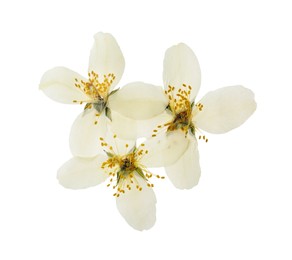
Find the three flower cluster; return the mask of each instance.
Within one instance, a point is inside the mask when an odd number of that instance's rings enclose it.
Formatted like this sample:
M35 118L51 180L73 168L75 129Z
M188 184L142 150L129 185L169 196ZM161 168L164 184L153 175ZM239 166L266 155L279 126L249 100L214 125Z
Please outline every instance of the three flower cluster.
M166 51L163 66L163 82L164 88L141 82L132 82L120 88L116 87L122 76L125 65L124 57L116 41L112 35L105 33L97 33L94 37L94 43L90 53L88 75L84 77L69 69L62 67L56 67L46 72L41 79L40 88L47 96L56 101L69 104L83 104L84 108L73 124L70 135L70 147L73 158L65 163L58 171L57 178L62 186L72 189L82 189L97 185L107 180L107 186L114 190L113 194L116 199L117 208L129 225L138 230L150 229L154 224L156 219L156 199L153 189L153 178L162 179L166 177L154 173L147 168L164 167L168 178L178 189L190 189L198 183L200 176L200 170L197 140L208 141L202 131L217 134L225 133L239 126L247 120L256 109L256 105L253 92L245 87L239 86L224 87L208 93L199 101L195 101L201 82L199 63L193 51L185 44L181 43L171 47ZM137 140L142 137L146 140L141 144L137 146Z

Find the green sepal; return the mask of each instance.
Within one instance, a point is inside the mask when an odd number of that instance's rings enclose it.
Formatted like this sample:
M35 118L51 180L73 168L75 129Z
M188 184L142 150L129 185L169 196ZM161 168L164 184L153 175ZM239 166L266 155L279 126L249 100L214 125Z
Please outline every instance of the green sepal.
M104 151L107 155L110 159L111 158L115 156L113 153L107 152L105 149Z
M119 89L120 88L116 89L110 92L108 96L108 97L116 93Z
M84 108L84 110L85 110L89 109L92 105L92 103L87 103Z
M120 171L118 171L117 173L117 177L116 181L117 180L116 184L117 186L120 180Z
M195 105L194 100L191 104L191 108L193 109L194 105Z
M136 149L137 149L135 144L128 153L128 154L131 153L135 153Z
M144 179L146 180L146 178L141 168L136 168L135 170L139 175L140 176Z
M105 108L105 113L106 117L108 117L112 122L111 109L108 107Z
M168 104L165 109L165 110L169 110L168 111L172 112L172 110L170 106L170 104Z
M194 137L195 135L195 128L192 122L189 127L190 132Z
M97 101L99 102L93 103L93 107L101 114L103 110L106 105L106 103L102 100Z

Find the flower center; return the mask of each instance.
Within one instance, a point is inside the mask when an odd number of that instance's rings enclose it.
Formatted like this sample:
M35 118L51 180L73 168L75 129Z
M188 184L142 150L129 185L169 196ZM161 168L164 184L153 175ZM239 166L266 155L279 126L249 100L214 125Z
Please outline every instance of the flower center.
M172 112L173 117L171 121L164 124L159 125L153 130L152 137L156 137L159 133L161 131L167 126L167 132L174 131L180 129L185 133L185 137L189 133L195 136L197 132L201 131L194 125L193 121L193 117L198 113L203 110L203 105L200 103L195 104L195 103L190 101L190 96L192 88L190 85L182 84L181 88L177 90L172 86L169 85L167 90L165 90L165 94L167 95L169 102L166 108L171 114ZM208 139L203 135L199 135L198 137L208 143Z
M122 194L124 194L126 190L130 190L135 187L138 191L142 191L141 181L145 181L148 187L154 187L154 185L149 182L149 179L154 176L158 178L164 179L163 176L156 175L151 173L145 166L140 163L140 159L146 154L148 153L148 150L144 149L144 143L139 148L133 147L129 152L124 155L118 155L114 153L113 147L108 145L103 138L100 138L102 148L103 147L107 147L109 151L105 151L108 156L108 158L101 166L104 171L109 174L110 178L110 183L106 185L108 186L109 188L114 181L113 188L117 191L112 195L118 197ZM124 146L128 149L128 143ZM116 135L113 136L116 138Z
M133 154L129 154L126 158L121 160L120 164L120 168L121 172L124 172L126 174L131 172L135 170L136 168L135 164L134 166L134 161L135 159Z
M87 103L88 102L85 108L85 109L90 107L91 109L91 104L96 104L94 106L99 113L101 112L106 105L107 100L110 88L110 87L115 79L115 75L112 73L107 74L109 75L103 75L103 78L93 71L92 71L88 73L88 81L79 80L75 77L75 87L79 89L89 97L90 101L90 102L86 101ZM75 103L79 102L81 105L84 101L81 101L73 100L74 104Z
M173 120L165 125L168 126L167 130L168 132L173 131L180 129L187 134L189 129L192 131L192 128L194 131L194 126L192 122L192 109L193 105L190 101L191 86L187 86L186 84L183 84L181 88L178 89L176 93L174 93L175 89L174 87L170 86L168 86L168 90L165 91L165 94L167 94L169 100L169 104L167 108L170 110L173 115Z

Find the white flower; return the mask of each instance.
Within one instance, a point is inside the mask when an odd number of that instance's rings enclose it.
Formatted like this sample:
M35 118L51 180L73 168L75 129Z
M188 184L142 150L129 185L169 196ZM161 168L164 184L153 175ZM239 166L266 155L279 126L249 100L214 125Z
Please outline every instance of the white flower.
M40 83L40 88L47 96L56 101L69 104L85 104L85 110L77 118L73 124L70 135L70 148L74 156L92 156L96 154L99 146L97 137L101 135L105 137L107 130L107 125L109 121L110 111L108 104L108 99L110 95L114 93L114 88L120 80L124 71L125 63L122 53L116 41L112 35L105 33L97 33L94 37L94 43L90 53L88 75L86 78L64 67L56 67L46 72L43 76Z
M154 176L160 179L164 179L164 177L151 173L147 167L158 167L162 159L158 156L165 156L160 151L154 150L153 143L149 143L145 142L136 148L134 141L125 141L117 139L115 134L112 138L104 139L100 138L101 146L104 150L106 154L100 154L91 158L86 158L74 157L63 165L58 172L57 177L61 185L67 188L74 189L81 189L91 187L99 184L108 179L107 187L113 187L116 200L117 208L129 225L138 230L150 229L154 225L156 218L156 198L152 188L154 186L149 180ZM173 135L172 142L168 142L170 152L176 146L175 135ZM168 165L173 163L174 159L168 156L165 162Z
M167 175L176 187L182 189L190 189L198 183L200 176L199 156L196 135L201 140L209 141L204 135L200 135L201 130L211 133L218 134L227 132L239 126L246 121L256 108L256 104L254 98L254 94L248 89L241 86L234 86L226 87L207 93L199 102L195 103L195 99L199 89L201 80L199 64L195 55L191 49L186 45L182 43L168 49L165 54L163 75L165 94L167 101L167 112L156 118L160 122L151 134L154 139L158 138L156 146L159 149L161 142L166 148L169 136L175 134L177 139L180 140L171 156L176 155L178 160L172 165L165 167ZM123 115L132 118L131 111L123 111ZM164 99L159 95L157 99L164 103ZM156 91L161 91L158 86Z
M200 68L196 57L192 50L186 45L182 43L168 49L165 55L163 76L165 92L169 100L169 104L168 108L173 118L163 125L166 130L166 134L176 131L180 131L190 141L185 152L174 165L166 167L166 173L170 179L177 188L186 189L191 188L198 183L200 176L199 156L196 137L208 141L206 137L199 134L201 130L215 134L219 134L227 132L239 126L247 120L256 109L256 105L253 92L250 90L241 86L236 86L224 87L206 94L199 102L195 103L195 98L197 95L200 85Z

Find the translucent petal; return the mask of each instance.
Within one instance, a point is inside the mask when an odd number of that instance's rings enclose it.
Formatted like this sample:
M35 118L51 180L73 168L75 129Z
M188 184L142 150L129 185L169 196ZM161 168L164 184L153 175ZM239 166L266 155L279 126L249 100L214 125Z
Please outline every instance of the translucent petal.
M136 120L138 137L144 137L148 138L152 136L153 132L153 130L157 129L157 126L162 125L172 120L173 116L166 112L164 112L156 116L146 120Z
M91 157L95 156L100 153L103 153L103 149L100 145L99 137L105 137L107 132L107 124L108 120L105 115L104 112L99 116L96 115L96 111L93 107L92 109L88 109L83 112L77 117L72 126L70 134L70 147L71 151L74 156L85 157Z
M199 90L201 81L201 76L200 67L197 59L193 51L184 43L180 43L180 44L173 46L166 50L164 61L164 68L163 73L164 87L167 88L169 84L174 87L177 91L183 84L190 85L192 89L190 96L190 100L193 100L196 96Z
M73 100L80 101L88 101L89 97L82 92L82 91L75 87L75 81L76 77L80 82L82 80L86 81L86 79L80 75L75 72L63 67L56 67L52 69L45 72L40 81L39 87L47 96L56 101L61 103L72 104L74 103Z
M244 87L240 86L229 86L231 87L226 87L207 93L202 99L199 103L203 104L203 109L197 113L194 117L194 124L199 128L205 131L212 133L218 134L227 132L241 125L252 115L256 108L256 103L254 99L254 95L252 91Z
M137 120L142 120L151 118L158 115L164 111L166 107L168 102L164 93L161 87L148 84L141 82L132 82L123 87L114 94L109 98L109 107L113 110L120 113L125 116Z
M177 161L185 151L188 145L188 140L183 132L179 130L167 133L163 133L153 138L151 138L144 142L145 145L143 149L148 150L148 153L141 158L141 162L144 166L149 167L160 167L167 166L171 165Z
M190 140L187 149L183 155L172 165L165 168L168 177L175 187L179 189L189 189L193 187L198 184L200 177L201 172L199 162L199 154L197 146L197 140Z
M104 155L100 155L93 158L84 158L74 157L68 161L59 169L57 174L57 178L60 184L66 188L73 189L81 189L90 187L95 186L105 181L109 174L105 174L101 168L101 164L107 159Z
M111 114L112 120L111 125L110 123L111 131L116 134L117 134L118 137L122 139L136 140L138 138L137 125L137 121L126 117L112 110Z
M111 91L120 80L124 71L125 63L123 55L119 46L115 39L111 34L99 32L94 37L94 43L90 53L89 64L89 72L93 71L101 77L105 75L112 74L112 72L115 76L115 80L111 86Z
M154 117L146 120L137 120L131 119L122 115L121 114L114 111L112 111L112 121L110 125L113 132L116 133L119 138L125 139L136 140L137 138L144 137L149 138L153 134L153 130L159 125L163 124L171 120L172 116L165 112Z
M149 229L155 224L156 218L156 197L154 193L152 188L147 187L145 180L139 177L137 177L139 184L142 188L141 192L134 188L126 192L116 199L117 207L120 213L129 225L136 229L140 231Z

